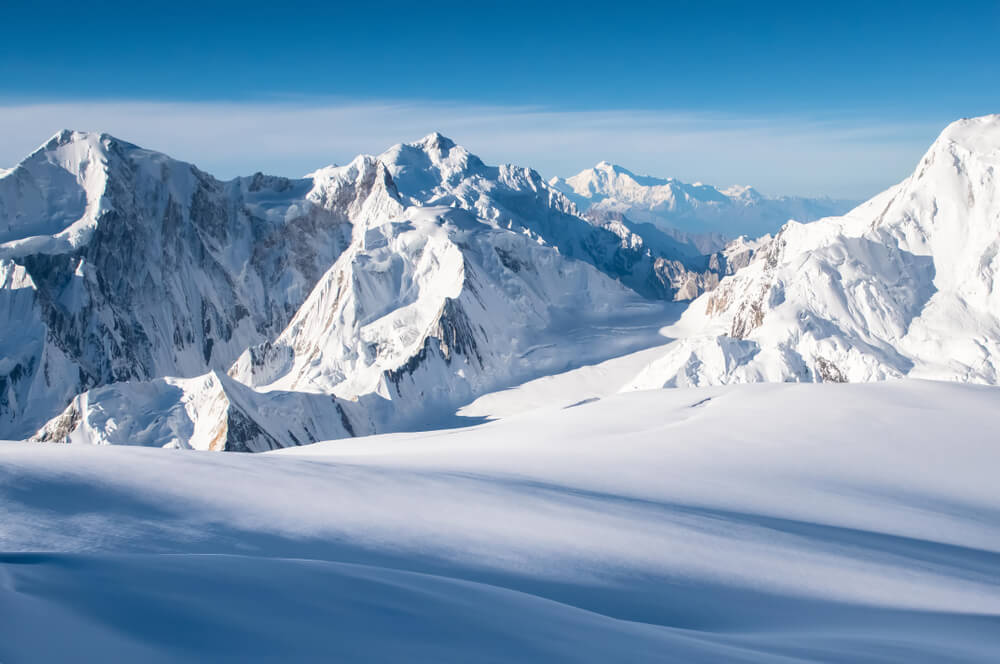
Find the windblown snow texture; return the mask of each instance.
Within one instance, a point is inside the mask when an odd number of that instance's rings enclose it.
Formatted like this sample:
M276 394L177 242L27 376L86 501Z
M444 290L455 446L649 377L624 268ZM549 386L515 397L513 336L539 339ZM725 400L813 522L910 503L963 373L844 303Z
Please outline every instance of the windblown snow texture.
M650 391L613 396L567 409L547 408L466 429L336 441L260 455L197 454L121 447L0 443L0 564L0 661L275 661L384 661L993 662L1000 650L1000 517L996 497L999 388L905 380L872 384L760 385Z

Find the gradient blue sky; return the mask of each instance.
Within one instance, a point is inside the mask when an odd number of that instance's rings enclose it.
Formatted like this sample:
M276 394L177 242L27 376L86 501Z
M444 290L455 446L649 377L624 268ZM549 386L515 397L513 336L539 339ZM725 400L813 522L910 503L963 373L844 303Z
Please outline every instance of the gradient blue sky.
M9 165L62 126L106 131L195 162L223 176L262 170L295 175L440 129L489 161L512 161L536 167L546 175L569 174L606 158L636 170L719 184L751 183L768 192L865 197L904 177L941 128L952 119L1000 111L1000 2L870 2L859 3L615 2L593 3L425 3L167 2L151 8L142 3L5 3L0 43L0 164Z

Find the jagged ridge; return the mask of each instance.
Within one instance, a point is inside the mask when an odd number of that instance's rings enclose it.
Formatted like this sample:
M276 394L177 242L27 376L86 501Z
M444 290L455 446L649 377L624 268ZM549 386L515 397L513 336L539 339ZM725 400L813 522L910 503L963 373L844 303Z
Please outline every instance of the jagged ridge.
M312 403L316 394L335 395L357 405L351 428L332 417L311 436L334 437L400 426L433 402L443 408L521 375L533 363L518 358L541 337L555 333L566 317L605 316L626 302L691 295L706 286L688 271L708 268L709 257L670 254L677 247L623 224L615 228L578 217L574 205L531 170L507 165L493 168L439 134L294 180L260 174L223 183L193 166L104 135L62 132L1 178L0 307L19 330L5 336L0 377L0 437L87 438L95 442L122 442L103 413L123 432L132 401L156 412L165 389L176 396L162 407L174 413L224 372L252 387L256 398ZM226 449L241 449L231 432L242 428L246 450L298 443L304 437L289 431L268 434L267 423L232 405L233 388L225 390L227 407L187 415L213 422L208 430L228 430ZM156 433L137 437L152 444L218 447L186 429L153 427ZM48 424L73 400L78 412Z
M1000 166L1000 115L954 122L932 145L909 178L846 215L809 224L790 223L758 252L757 261L696 301L670 334L686 337L633 381L633 387L759 381L865 381L907 376L996 384L1000 378L1000 295L996 275L1000 268L1000 197L996 181Z

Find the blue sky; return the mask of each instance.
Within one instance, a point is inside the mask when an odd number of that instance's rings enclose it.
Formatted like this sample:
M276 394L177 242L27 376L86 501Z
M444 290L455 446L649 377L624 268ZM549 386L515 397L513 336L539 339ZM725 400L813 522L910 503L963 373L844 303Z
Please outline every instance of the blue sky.
M491 161L513 161L534 166L546 175L569 174L606 158L636 170L719 184L751 183L769 192L865 197L904 177L934 136L951 119L1000 111L1000 2L870 2L860 3L614 2L594 3L254 3L162 3L152 10L143 3L5 3L0 49L0 163L9 165L62 126L106 131L192 161L224 176L260 170L297 174L439 129Z

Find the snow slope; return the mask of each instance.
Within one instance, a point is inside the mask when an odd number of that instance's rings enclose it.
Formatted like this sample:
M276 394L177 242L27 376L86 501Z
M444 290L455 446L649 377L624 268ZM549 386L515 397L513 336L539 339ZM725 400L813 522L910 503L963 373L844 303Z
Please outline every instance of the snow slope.
M1000 284L994 276L1000 269L1000 199L997 174L1000 169L1000 115L958 121L944 130L909 178L845 215L808 224L789 222L775 238L759 248L753 263L722 282L717 290L694 301L679 323L664 332L679 340L633 380L632 388L760 381L865 381L906 376L996 384L1000 375Z
M1000 513L995 488L1000 391L992 387L905 380L868 384L773 384L632 392L568 408L546 408L473 428L336 441L264 455L212 455L150 449L11 443L0 447L0 651L2 661L58 660L259 661L292 656L305 660L434 661L996 661L1000 645Z
M584 219L570 200L549 185L532 169L511 165L487 166L477 157L440 134L434 133L415 143L397 145L377 157L379 162L385 164L404 200L409 203L428 207L447 206L465 209L491 225L525 235L540 243L557 249L562 255L586 262L645 296L660 299L691 299L692 295L677 296L690 279L710 270L707 254L652 227L601 219Z
M603 349L573 342L574 331L615 321L646 315L663 321L668 312L663 306L647 303L581 261L568 261L524 236L487 226L465 211L448 208L410 208L399 217L367 230L360 243L352 244L323 279L267 353L285 364L281 367L238 363L231 375L265 390L278 389L334 394L348 400L375 394L392 402L392 410L377 418L398 428L411 410L420 418L431 404L442 412L451 411L474 396L522 378L565 367L572 357L577 362L606 357L630 342L607 338ZM256 374L276 379L256 383Z
M569 178L553 178L549 183L567 195L583 209L595 214L620 213L636 222L653 224L665 230L677 232L678 239L698 245L704 253L720 250L728 239L743 235L757 237L774 232L790 218L805 222L846 212L857 203L826 198L778 197L765 197L750 186L735 186L723 189L701 183L689 184L673 179L638 175L620 166L604 161Z

